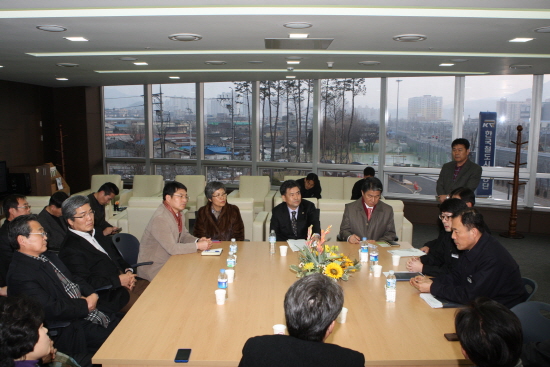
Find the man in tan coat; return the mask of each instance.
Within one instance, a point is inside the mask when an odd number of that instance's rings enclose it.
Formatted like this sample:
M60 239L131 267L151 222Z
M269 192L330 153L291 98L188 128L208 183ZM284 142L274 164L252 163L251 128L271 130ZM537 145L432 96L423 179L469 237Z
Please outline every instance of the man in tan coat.
M153 265L138 267L138 273L139 277L152 281L171 255L195 253L195 252L210 249L212 245L210 238L197 238L191 235L185 227L182 213L188 200L187 189L182 183L174 181L175 182L167 182L163 191L163 202L155 212L152 217L145 230L140 243L140 249L138 258L138 262L154 261Z

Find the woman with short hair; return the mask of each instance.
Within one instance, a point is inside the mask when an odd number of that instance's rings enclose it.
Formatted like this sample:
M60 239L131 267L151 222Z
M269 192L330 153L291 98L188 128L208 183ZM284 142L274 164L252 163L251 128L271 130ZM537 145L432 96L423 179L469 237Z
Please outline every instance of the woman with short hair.
M244 225L238 207L227 202L227 195L225 185L220 182L214 181L207 184L205 188L205 195L209 201L207 205L200 208L197 214L193 231L193 235L200 238L205 237L213 240L228 241L234 238L238 241L244 241Z

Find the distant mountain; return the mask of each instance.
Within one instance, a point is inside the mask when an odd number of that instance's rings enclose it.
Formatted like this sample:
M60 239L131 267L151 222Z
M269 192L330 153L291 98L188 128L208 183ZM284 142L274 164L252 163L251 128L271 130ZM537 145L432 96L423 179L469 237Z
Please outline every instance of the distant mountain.
M123 108L134 107L143 105L143 97L140 95L132 95L125 93L119 89L115 86L116 87L104 87L104 100L106 109L119 108ZM141 86L138 86L140 90L142 91Z

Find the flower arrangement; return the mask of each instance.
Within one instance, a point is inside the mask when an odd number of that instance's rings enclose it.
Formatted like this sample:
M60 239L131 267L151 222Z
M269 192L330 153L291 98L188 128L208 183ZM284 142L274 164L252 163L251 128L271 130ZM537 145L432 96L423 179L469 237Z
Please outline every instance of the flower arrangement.
M361 264L356 260L352 260L347 256L339 252L338 246L332 246L324 245L326 239L326 235L330 233L331 225L325 230L321 230L320 236L316 234L312 234L312 225L308 230L308 235L305 247L299 251L299 265L290 265L290 269L296 272L299 278L316 273L321 273L335 280L341 279L347 281L351 273L361 270Z

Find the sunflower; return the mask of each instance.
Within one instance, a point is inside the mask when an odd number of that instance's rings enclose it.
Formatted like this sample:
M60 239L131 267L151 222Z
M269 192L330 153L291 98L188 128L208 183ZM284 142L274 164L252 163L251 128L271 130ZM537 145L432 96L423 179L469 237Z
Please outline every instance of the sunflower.
M332 262L326 266L324 273L325 275L334 279L338 279L341 278L344 272L340 265L336 263Z
M313 262L308 262L303 265L303 269L306 270L311 270L315 267L314 266Z

